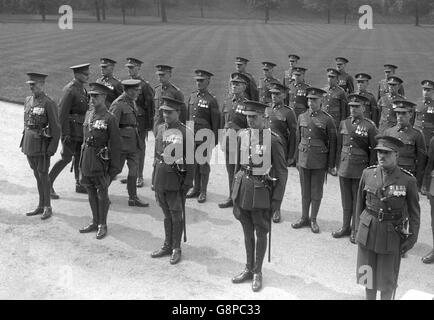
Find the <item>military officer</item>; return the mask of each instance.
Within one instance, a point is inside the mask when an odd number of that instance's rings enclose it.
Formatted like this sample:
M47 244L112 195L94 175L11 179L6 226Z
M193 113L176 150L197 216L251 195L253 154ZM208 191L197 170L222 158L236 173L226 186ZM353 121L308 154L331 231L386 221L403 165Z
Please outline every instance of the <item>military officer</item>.
M399 149L403 147L403 143L394 137L386 136L377 136L378 143L375 149L377 150L378 165L367 168L363 172L358 190L358 198L356 210L356 241L358 245L357 266L357 282L365 286L366 300L376 300L377 291L381 291L381 299L390 300L397 285L401 255L411 249L417 241L420 223L420 214L419 199L416 180L410 173L398 166ZM408 215L410 236L403 230L403 215L406 211ZM407 240L402 242L401 237Z
M345 120L341 121L338 132L337 147L337 164L343 211L343 223L340 229L332 233L333 238L340 238L344 236L350 236L350 241L355 244L355 213L358 187L363 170L376 162L376 153L374 149L376 145L375 137L378 133L374 122L364 116L364 108L369 102L369 98L358 94L350 94L348 97L350 109L350 116Z
M405 97L400 95L398 92L399 85L403 83L403 82L399 77L395 76L389 76L388 81L388 85L389 89L388 93L383 96L378 102L379 111L380 115L379 126L379 132L382 133L387 129L392 127L396 125L396 115L393 109L393 101L398 99L405 100Z
M162 247L151 254L151 258L156 258L171 255L170 264L175 264L179 262L181 258L181 239L183 231L183 219L185 219L182 214L185 203L185 197L187 192L192 186L193 182L194 164L193 160L190 162L187 155L189 151L187 150L188 146L187 139L192 139L193 133L178 119L184 103L176 100L170 97L163 96L160 107L163 111L164 123L158 127L155 145L155 193L156 199L163 211L164 215L164 223L165 239ZM183 152L175 152L174 156L172 150L180 150Z
M241 57L236 57L235 62L236 68L236 72L238 73L242 73L247 79L247 83L245 91L246 97L248 99L255 100L253 101L258 101L259 99L259 91L257 86L256 81L252 74L251 74L246 70L249 60L245 58ZM232 96L231 88L232 82L232 75L231 77L229 87L229 96Z
M326 95L322 106L322 110L326 112L331 116L334 121L335 127L339 127L340 121L346 119L349 113L347 103L347 98L344 90L338 84L338 76L340 72L337 70L332 68L328 68L327 71L328 82L328 86L322 89L326 91Z
M284 98L288 89L287 87L279 83L274 83L270 90L272 101L265 111L266 123L266 127L269 128L278 135L282 142L287 166L291 166L293 164L296 144L296 132L297 122L294 110L284 104ZM273 222L278 223L281 219L280 206L273 213Z
M398 165L413 174L416 178L419 189L420 189L422 185L424 172L426 164L426 145L424 137L420 130L415 129L411 124L410 121L413 115L416 104L406 100L393 100L393 109L396 114L397 120L397 125L384 131L384 135L392 136L402 141L405 145L399 150Z
M109 111L116 117L117 123L120 129L121 141L122 146L120 160L122 169L126 160L128 168L127 187L129 197L128 204L130 206L146 207L150 205L140 200L137 195L137 188L136 184L138 168L138 163L139 155L143 147L138 131L138 110L135 102L141 91L141 80L135 79L130 79L121 81L125 92L115 100L112 104Z
M241 129L247 128L247 121L246 117L243 113L245 107L244 102L247 100L245 94L245 89L249 80L243 73L233 73L231 76L231 98L224 101L221 116L220 127L225 130L225 134L220 143L222 149L225 153L226 169L228 174L229 190L229 197L223 202L219 204L219 208L227 208L233 206L233 202L231 197L235 166L235 157L236 147L235 143L238 132Z
M346 58L342 57L336 57L335 60L336 68L339 72L338 77L338 85L348 94L353 93L354 91L354 81L352 77L345 70L345 68L349 61Z
M103 84L111 90L111 91L106 100L107 109L109 109L113 101L123 93L123 89L122 86L121 81L114 77L113 72L114 74L114 69L116 61L109 58L100 58L100 69L102 77L98 78L96 82Z
M288 68L289 69L285 70L284 75L282 82L285 86L289 87L290 85L294 80L293 75L293 70L296 65L297 65L300 58L298 55L294 54L289 54L288 57ZM284 102L288 104L288 101Z
M125 66L128 68L128 72L131 79L137 79L141 81L141 91L136 101L137 109L138 130L140 139L141 139L143 147L139 155L138 171L137 178L137 187L144 187L143 172L146 147L146 142L148 135L148 131L153 129L154 108L155 110L154 101L154 91L149 82L143 79L139 74L143 61L136 58L127 58L127 62ZM122 179L121 183L127 183L127 179Z
M259 91L259 102L267 104L271 102L271 95L270 91L269 91L273 83L278 82L279 82L273 75L273 69L276 65L275 63L271 62L262 62L263 77L259 79L259 83L258 87Z
M180 89L173 84L172 84L170 80L172 76L173 67L166 65L157 65L156 68L157 69L156 73L158 77L159 83L155 88L154 103L155 107L154 116L154 136L156 136L158 126L164 122L162 111L159 107L162 101L162 96L166 96L171 97L176 100L184 102L184 96ZM181 107L180 121L185 124L186 118L186 109L185 105Z
M74 158L73 166L76 183L76 193L87 193L86 188L79 183L79 161L81 153L81 146L83 139L83 124L86 113L88 109L88 96L84 84L88 82L90 73L89 68L90 64L86 63L70 67L73 71L74 75L74 79L63 88L63 95L59 104L59 120L61 128L61 142L62 144L61 159L55 163L51 169L49 174L51 185L51 198L55 200L59 198L53 187L55 179L66 166Z
M434 176L434 136L429 143L428 160L427 165L425 170L424 189L426 190L428 199L430 203L431 221L431 225L433 240L433 249L426 255L422 259L422 263L429 264L434 263L434 181L432 177Z
M39 197L39 203L36 209L25 214L28 216L42 214L41 219L44 220L50 218L52 211L50 199L50 181L48 171L50 163L50 159L55 153L58 146L60 134L60 127L57 112L57 107L54 101L44 93L44 86L47 75L40 73L27 73L29 79L27 82L33 95L26 97L24 105L24 126L23 135L20 146L22 151L27 157L28 162L36 178Z
M206 201L207 187L209 179L211 151L218 142L218 131L220 124L220 109L216 97L208 91L210 80L213 75L210 71L198 69L194 71L197 88L190 96L188 101L187 116L188 120L194 122L194 131L195 137L199 130L208 129L213 133L213 141L208 141L209 137L203 137L200 141L195 140L195 149L194 186L187 194L186 198L193 198L198 197L198 202L202 203ZM205 151L200 154L196 155L197 148L201 146L201 148L206 147ZM206 162L198 161L196 157L206 158Z
M380 80L378 89L377 100L379 100L385 95L389 92L388 77L391 76L395 75L395 73L398 68L396 65L390 64L385 64L384 66L384 70L385 78L381 80ZM402 83L398 85L398 89L397 93L401 96L405 95L403 84L402 86Z
M90 110L87 112L83 126L84 132L84 139L82 147L82 156L80 160L81 182L87 189L89 202L92 214L92 222L78 231L81 233L86 233L97 231L96 238L101 239L105 237L107 233L107 216L109 208L108 188L111 180L121 171L120 161L121 141L119 128L115 116L109 112L106 107L106 97L112 93L111 89L100 83L91 83L89 92L90 98Z
M326 112L322 111L321 104L323 98L326 92L321 89L310 87L307 91L309 110L299 116L297 126L297 142L298 152L296 152L297 167L299 172L301 186L302 204L302 216L297 222L292 224L292 227L296 229L306 226L310 226L313 233L319 233L319 227L316 220L320 206L323 193L323 186L327 170L330 172L335 167L337 136L336 129L333 119ZM312 204L310 219L309 217L309 209Z
M287 177L287 170L283 145L280 137L271 130L265 128L265 122L264 111L267 105L254 101L246 101L244 113L246 115L249 128L241 130L237 143L238 156L236 161L234 185L232 196L234 203L234 215L240 222L243 229L247 262L244 271L232 278L232 283L239 283L252 279L252 289L255 293L262 288L262 266L267 246L267 236L270 226L270 211L274 212L279 208L283 198ZM273 183L273 177L278 179Z
M422 88L422 98L417 101L416 112L414 127L422 132L426 141L427 145L431 140L434 135L434 103L433 99L434 93L434 81L430 80L424 80L421 82Z
M308 107L306 95L306 91L310 86L306 83L304 79L306 70L306 68L295 66L292 71L293 81L289 85L289 89L288 94L284 102L295 110L294 111L297 117L301 114L307 111Z
M377 102L374 95L370 92L367 89L369 85L369 81L373 78L369 74L363 73L359 73L355 75L356 83L357 87L355 93L366 97L369 101L365 102L364 111L364 118L372 120L378 127L379 116Z

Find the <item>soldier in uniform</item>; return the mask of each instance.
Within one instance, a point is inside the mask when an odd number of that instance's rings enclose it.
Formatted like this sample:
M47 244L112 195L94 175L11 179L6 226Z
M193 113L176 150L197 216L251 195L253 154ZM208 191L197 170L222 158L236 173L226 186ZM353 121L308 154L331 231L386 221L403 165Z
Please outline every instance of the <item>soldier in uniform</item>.
M350 109L350 116L345 120L341 121L338 132L337 147L337 163L343 211L343 223L340 229L332 233L333 238L340 238L344 236L350 236L350 241L355 244L355 213L358 187L363 170L376 162L376 152L373 150L376 145L375 137L378 133L374 122L364 116L364 108L370 102L368 97L357 94L350 94L348 97Z
M241 57L236 57L235 63L236 65L236 72L238 73L242 73L245 77L247 79L247 83L245 91L246 98L251 100L258 101L259 99L259 91L257 86L256 81L252 74L246 71L247 64L249 61L248 59ZM232 95L231 91L232 79L231 81L232 77L231 75L229 91L229 96L231 96Z
M198 197L198 202L202 203L206 201L207 188L210 172L210 166L209 162L211 157L211 151L218 142L218 131L220 124L220 109L216 97L211 94L208 90L212 73L205 70L199 69L195 71L195 77L197 88L190 96L188 101L187 116L188 120L194 122L194 130L195 138L198 131L202 129L207 129L213 131L213 141L208 141L209 137L205 137L198 141L195 139L195 153L198 147L204 148L206 146L205 152L199 155L206 158L206 162L202 163L198 162L195 154L194 179L194 186L187 194L186 198L193 198Z
M232 283L239 283L252 279L252 289L255 293L262 288L262 266L267 246L267 236L270 226L270 212L276 211L280 207L284 194L287 177L287 170L283 145L280 137L271 130L265 128L264 110L268 106L255 101L246 101L244 113L247 117L249 128L241 130L237 140L238 152L236 163L234 184L232 196L234 203L234 215L240 222L243 229L246 253L246 265L244 271L232 278Z
M331 172L335 165L337 138L336 128L333 119L326 112L322 111L321 104L323 98L326 92L321 89L310 87L307 91L309 110L299 116L297 126L297 142L298 152L296 153L297 167L299 171L302 200L302 216L297 222L292 224L292 227L296 229L306 226L310 226L313 233L319 233L319 227L316 220L320 206L323 194L323 186L327 171ZM312 204L310 219L309 217L309 209Z
M373 94L367 90L369 82L372 78L369 74L363 73L359 73L355 75L357 87L355 93L364 96L369 100L365 103L364 110L364 117L371 120L378 126L379 119L379 115L378 111L377 102Z
M279 83L274 83L272 88L270 90L272 101L265 111L266 123L266 127L269 128L280 137L283 147L287 166L291 166L295 160L296 138L296 134L297 122L294 110L284 104L284 98L288 89L287 87ZM280 207L278 207L273 213L272 221L276 223L280 222L281 218Z
M63 88L63 96L60 101L59 106L59 120L61 128L61 142L62 144L61 159L54 164L49 174L51 185L51 198L55 200L59 198L53 187L55 180L60 173L74 157L73 165L76 184L76 193L87 193L86 188L79 183L79 161L81 154L81 145L83 141L83 124L86 113L88 109L88 96L84 84L88 82L89 78L89 63L69 67L73 70L74 75L74 79Z
M263 67L262 68L264 76L264 77L260 78L258 87L259 91L259 102L266 104L270 103L271 101L271 95L270 91L269 91L273 83L278 82L280 82L275 78L273 76L273 69L276 65L275 63L269 62L262 62Z
M420 223L420 214L419 199L416 180L409 172L399 167L398 163L399 149L404 146L401 141L393 137L387 136L377 136L378 143L375 149L377 150L378 165L367 168L363 172L358 190L358 198L356 212L356 241L358 245L357 268L357 282L365 286L367 300L376 300L377 291L381 291L381 299L390 300L397 285L401 255L411 249L417 241ZM404 212L408 214L410 235L403 230L403 218ZM402 242L401 238L407 239Z
M139 74L143 61L135 58L127 58L127 64L125 65L128 69L129 74L131 79L137 79L141 81L141 91L136 101L137 109L138 110L137 115L139 136L142 141L143 148L139 155L139 159L137 179L137 187L144 187L143 173L145 156L146 146L146 142L148 135L148 131L153 129L154 108L154 91L149 82L144 80ZM127 183L127 179L122 179L120 183Z
M155 107L154 118L154 127L153 131L155 137L157 132L158 126L164 122L162 111L159 107L162 101L162 96L170 97L176 100L184 102L184 96L180 89L173 84L172 84L170 80L172 76L173 67L166 65L157 65L156 68L157 69L156 73L159 79L159 84L155 88L154 103ZM181 111L179 120L185 124L186 118L186 109L185 105L181 107Z
M187 139L192 139L193 133L189 131L184 124L180 122L179 117L182 107L184 103L163 95L160 107L163 111L164 123L158 127L155 145L155 193L156 199L163 211L164 215L164 224L165 238L163 246L151 254L151 258L156 258L171 255L170 264L175 264L179 262L181 258L181 239L183 231L183 208L185 208L185 197L188 190L192 187L194 168L194 164L187 159Z
M50 181L48 171L50 163L50 159L55 153L58 146L60 134L60 126L58 121L57 108L55 102L44 93L44 86L47 75L39 73L27 73L29 79L27 82L33 94L25 99L24 108L24 126L23 135L20 146L22 151L27 157L28 162L36 178L39 197L39 203L36 209L25 214L31 216L42 214L41 219L44 220L50 218L52 214L50 198Z
M336 68L339 72L338 77L338 85L348 94L353 93L354 91L354 81L352 77L345 70L345 68L349 60L343 57L337 57L336 59L335 57Z
M433 99L434 89L434 81L428 80L424 80L421 82L422 88L422 99L417 101L416 112L414 126L415 128L420 130L423 134L427 145L431 140L434 135L434 103ZM427 147L428 150L428 144Z
M81 182L87 189L89 202L92 214L92 222L78 231L81 233L86 233L97 231L96 238L101 239L105 237L107 233L107 216L109 208L108 188L111 180L121 171L120 162L121 142L120 137L120 133L116 118L106 109L106 97L111 94L111 89L100 83L91 83L90 97L90 109L87 113L83 126L84 130L84 139L82 147L82 156L80 160Z
M418 187L420 189L422 185L424 172L426 164L426 145L424 137L422 133L411 125L410 121L413 115L416 104L405 100L393 100L393 109L396 114L397 120L397 125L384 131L384 135L395 137L403 142L404 146L399 151L398 164L401 168L405 169L411 173L416 177Z
M388 80L389 76L393 76L398 68L396 65L390 64L385 64L384 67L385 79L380 80L378 89L377 100L379 100L388 93L389 93L389 89ZM399 84L397 93L401 96L404 96L405 94L403 85Z
M222 149L225 153L226 169L228 173L229 191L229 197L223 202L219 204L219 208L227 208L233 206L233 202L231 197L235 166L235 158L236 146L234 142L239 130L242 129L247 128L247 120L243 112L245 108L244 102L247 100L245 94L245 89L249 80L243 73L233 73L231 76L231 97L224 102L221 115L220 126L226 131L222 141L220 143Z
M102 77L98 78L96 82L103 84L111 90L110 94L106 97L106 103L107 109L109 109L114 100L118 97L123 93L123 89L120 80L116 79L113 74L114 72L114 67L117 62L111 59L107 58L100 58L100 68Z
M425 171L424 188L426 191L430 204L431 221L431 225L433 240L433 249L426 255L422 259L422 263L429 264L434 263L434 182L433 178L434 174L434 136L429 143L428 160L427 165Z
M306 83L304 79L305 73L308 69L301 67L294 67L292 72L293 80L289 85L289 89L287 97L285 100L286 104L293 108L297 118L301 114L307 111L308 107L306 95L306 91L310 86Z
M398 92L399 85L403 83L403 82L399 77L395 76L390 76L388 79L389 92L382 97L378 102L378 106L380 115L379 126L379 133L383 133L387 129L392 127L396 125L397 120L396 115L393 109L393 100L405 100L405 97L400 95Z
M347 103L347 98L344 90L338 84L338 79L339 71L332 68L328 68L327 71L328 82L328 86L322 89L326 91L326 95L322 106L322 110L326 112L331 116L334 121L335 127L339 127L340 122L348 117L349 113Z
M141 91L141 80L135 79L130 79L121 81L125 92L115 100L112 104L109 111L116 117L117 123L120 129L122 147L120 160L122 169L126 160L128 168L127 187L129 197L128 204L130 206L146 207L150 205L140 200L137 195L137 188L136 184L138 168L139 155L143 147L138 131L138 110L135 102Z
M291 83L294 81L293 74L293 70L296 65L297 65L300 58L298 55L294 54L289 54L288 57L288 70L285 70L284 75L282 82L282 84L288 87L290 87ZM284 102L288 104L288 101Z

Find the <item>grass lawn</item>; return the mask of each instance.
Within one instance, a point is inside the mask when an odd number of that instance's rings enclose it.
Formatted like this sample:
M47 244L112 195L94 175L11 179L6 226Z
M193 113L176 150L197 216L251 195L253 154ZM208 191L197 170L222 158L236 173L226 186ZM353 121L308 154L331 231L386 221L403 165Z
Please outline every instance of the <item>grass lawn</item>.
M26 72L37 71L48 73L46 92L57 101L60 97L62 87L73 77L68 66L86 62L93 63L91 81L99 75L98 58L103 56L113 58L119 62L115 71L117 77L122 79L128 77L124 66L125 58L131 56L142 59L145 63L142 68L143 76L152 83L157 83L153 66L160 63L174 65L173 81L186 95L194 89L193 70L198 67L207 69L216 74L210 87L220 101L224 95L228 77L234 69L234 56L241 55L251 59L247 69L258 78L261 74L261 61L268 60L279 64L274 73L280 79L286 66L288 52L293 52L303 56L300 65L308 67L307 80L311 85L320 86L325 84L325 67L334 66L334 56L346 56L351 61L347 68L352 75L358 72L369 72L374 78L371 83L371 91L376 91L378 80L383 77L383 64L387 62L399 65L398 75L404 79L407 98L414 99L420 97L420 80L434 78L432 66L434 62L434 28L419 28L407 25L376 25L374 30L360 30L356 25L335 25L302 23L298 24L272 23L267 25L247 20L241 23L234 21L203 24L133 25L76 23L73 30L62 31L53 23L34 22L30 23L0 23L0 85L0 98L15 101L22 101L29 92L26 83Z

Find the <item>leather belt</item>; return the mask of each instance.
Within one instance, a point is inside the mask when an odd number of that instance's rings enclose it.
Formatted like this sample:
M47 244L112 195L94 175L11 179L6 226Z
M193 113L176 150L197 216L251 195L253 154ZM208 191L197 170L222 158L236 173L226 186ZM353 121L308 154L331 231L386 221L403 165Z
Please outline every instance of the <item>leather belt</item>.
M402 218L402 213L385 213L382 208L378 211L367 208L365 209L367 213L377 218L380 222L383 221L389 221L398 220Z
M136 128L137 126L138 125L128 124L119 124L119 128L130 128L128 127L132 128Z
M25 129L34 130L42 130L43 127L39 125L30 125L32 124L24 126L27 128Z

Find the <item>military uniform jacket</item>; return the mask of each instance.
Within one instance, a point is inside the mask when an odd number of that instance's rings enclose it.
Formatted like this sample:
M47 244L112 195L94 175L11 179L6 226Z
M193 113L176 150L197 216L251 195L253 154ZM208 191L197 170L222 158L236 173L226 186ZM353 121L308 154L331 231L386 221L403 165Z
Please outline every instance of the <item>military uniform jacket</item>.
M392 136L399 139L404 143L404 147L400 148L399 152L398 165L415 175L419 186L421 185L426 164L426 145L425 140L421 132L410 125L402 128L398 125L395 126L384 131L384 135Z
M378 103L379 113L380 113L379 128L380 133L384 132L387 128L390 128L396 125L397 121L396 115L393 108L393 101L396 99L404 99L406 98L400 95L393 95L393 96L388 93L381 98Z
M104 176L108 174L112 177L121 172L122 169L120 164L121 144L120 131L115 116L106 110L98 114L93 109L87 112L83 127L84 135L80 163L81 172L83 176Z
M378 126L379 118L379 114L378 109L377 102L373 94L367 91L356 91L355 93L365 97L369 99L369 103L365 103L364 105L365 109L364 113L364 117L371 120L375 123L376 126Z
M348 94L353 93L354 91L354 82L353 78L349 74L342 70L338 76L338 85Z
M349 117L345 120L341 121L338 132L337 147L337 158L338 176L345 178L358 179L362 176L363 170L376 162L376 153L374 149L376 145L375 137L377 134L377 130L373 121L365 118L359 119Z
M245 110L245 106L244 102L247 100L245 96L241 96L237 97L233 95L232 97L224 102L222 111L221 116L221 127L225 129L231 129L238 130L243 128L247 128L247 119L243 112Z
M268 91L271 89L271 85L276 82L279 82L276 78L272 77L266 77L268 78L263 77L265 78L260 78L259 83L258 89L259 91L259 101L266 104L271 102L271 93Z
M348 109L347 100L345 92L342 88L338 86L328 87L323 88L327 93L325 96L324 101L321 109L330 115L334 121L335 127L339 127L340 121L341 121L347 118L349 114Z
M425 142L428 144L434 135L434 101L431 99L422 99L417 102L415 119L414 126L415 128L420 130L424 134Z
M217 144L218 138L218 130L220 127L220 112L218 103L216 97L211 94L208 90L202 92L198 91L194 91L190 96L188 100L187 117L188 121L194 121L194 135L201 129L208 129L213 131L215 139L213 143ZM201 141L196 141L196 143L201 143Z
M134 153L139 151L142 147L142 143L138 133L137 124L137 108L135 102L124 93L116 99L112 104L109 111L116 117L117 122L120 129L121 140L122 146L122 153Z
M378 254L399 254L401 240L394 227L400 219L399 216L407 213L409 220L409 231L413 234L408 240L412 246L416 243L418 235L420 223L420 211L418 191L415 178L410 174L397 166L387 175L384 169L378 166L374 166L365 169L362 175L358 191L356 210L356 241L362 246ZM373 212L377 213L381 211L386 216L391 214L398 215L397 220L385 220L381 221L369 212Z
M88 95L86 90L81 83L74 79L64 87L63 92L64 92L59 104L59 120L61 128L61 136L70 136L73 141L83 141L83 124L86 113L88 109Z
M154 114L155 109L154 102L154 91L152 87L151 87L149 83L139 76L135 77L132 77L132 79L137 79L141 81L140 88L141 86L141 91L136 101L137 108L138 124L138 130L141 132L146 132L152 130L153 126Z
M250 100L259 101L259 91L257 86L256 81L252 74L246 72L241 73L248 77L249 81L246 87L245 93L246 91L246 97Z
M433 169L434 171L434 140L432 137L429 143L428 156L427 164L425 169L424 178L424 185L426 189L429 193L430 195L434 195L434 184L431 188L432 182L432 178L434 174Z
M293 70L292 68L284 71L284 76L282 80L282 84L288 87L290 86L293 81L294 83L293 74Z
M109 88L110 88L111 92L111 93L107 95L106 100L106 105L109 109L114 100L116 100L123 92L123 88L121 82L112 75L108 75L110 76L104 76L97 79L96 82L103 84Z
M389 88L387 83L387 79L382 79L381 81L380 79L378 90L377 100L380 100L381 98L389 93ZM402 84L400 84L398 89L398 93L400 96L404 96L405 95L404 88Z
M34 96L30 96L25 99L24 108L24 129L21 144L22 152L29 156L34 156L45 155L48 153L55 154L57 149L60 135L60 126L58 121L57 108L55 102L48 97L45 93L42 93L36 97ZM48 135L52 137L44 137L43 130L47 136Z
M308 109L308 106L306 94L306 89L310 87L309 85L304 82L298 83L292 82L289 86L288 85L289 89L287 100L287 104L293 108L297 117Z
M284 148L285 156L285 160L291 159L295 158L294 157L296 146L296 134L297 122L295 113L292 108L289 107L282 104L283 105L276 105L268 107L265 111L265 113L267 120L267 127L269 128L281 138Z
M238 146L238 153L236 158L235 175L233 185L233 191L231 197L239 207L245 210L270 210L272 202L280 204L284 195L287 178L287 169L283 147L280 137L269 129L259 130L253 130L249 128L241 130L237 140ZM273 187L269 188L267 177L271 177L278 178Z
M155 143L154 166L154 183L155 191L159 192L166 191L179 191L181 187L181 179L176 168L179 168L185 170L185 177L183 180L182 185L188 187L192 187L193 183L193 178L194 164L187 164L188 157L187 154L188 153L186 140L193 138L187 135L194 135L185 125L178 121L170 126L167 123L160 124L157 130L157 134ZM189 163L194 163L194 159L190 159Z
M306 169L321 169L334 168L335 166L337 141L336 128L332 119L328 114L321 110L314 112L310 109L299 116L297 127L297 141L298 151L296 154L297 165Z
M154 92L155 90L154 99L155 110L154 123L154 127L158 128L158 126L164 122L162 110L159 110L162 101L161 96L167 96L176 100L184 102L184 96L178 87L177 87L171 83L165 84L160 83L155 87ZM186 109L185 105L183 105L180 113L179 120L185 124L187 118L186 115ZM156 134L156 132L153 133Z

